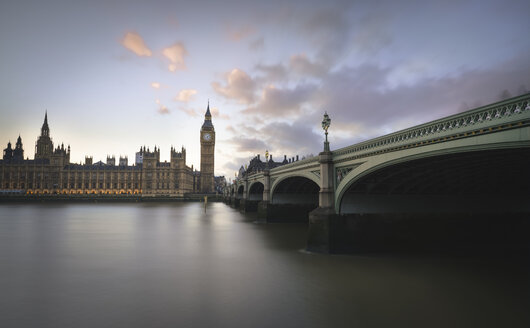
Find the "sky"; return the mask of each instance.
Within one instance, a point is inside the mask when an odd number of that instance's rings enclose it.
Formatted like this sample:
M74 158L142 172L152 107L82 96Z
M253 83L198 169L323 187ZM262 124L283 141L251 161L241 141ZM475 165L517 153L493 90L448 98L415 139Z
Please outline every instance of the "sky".
M83 162L86 155L105 162L107 155L128 156L130 164L141 146L160 147L162 161L169 160L171 146L187 149L187 166L200 167L200 147L199 132L209 100L216 132L215 174L229 176L252 157L268 150L275 161L294 156L317 155L323 148L322 116L326 110L331 118L329 137L331 150L530 91L530 0L435 1L275 1L43 1L5 0L0 3L0 144L3 149L21 135L27 157L34 158L34 147L47 110L50 133L55 144L71 145L71 162Z

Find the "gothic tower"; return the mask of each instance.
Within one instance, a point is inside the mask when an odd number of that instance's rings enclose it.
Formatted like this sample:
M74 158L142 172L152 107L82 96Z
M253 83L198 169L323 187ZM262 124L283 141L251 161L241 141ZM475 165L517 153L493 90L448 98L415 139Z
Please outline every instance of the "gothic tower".
M24 158L24 152L20 135L19 136L17 140L16 145L16 146L13 152L13 157L15 160L22 161Z
M43 124L41 130L41 134L38 139L36 143L35 155L35 159L47 158L48 159L50 158L53 152L53 143L49 135L49 129L47 119L47 112L46 112Z
M215 138L215 134L214 127L211 120L211 115L208 102L207 110L205 115L205 119L200 132L201 155L200 170L200 192L205 193L209 193L214 192L214 160Z

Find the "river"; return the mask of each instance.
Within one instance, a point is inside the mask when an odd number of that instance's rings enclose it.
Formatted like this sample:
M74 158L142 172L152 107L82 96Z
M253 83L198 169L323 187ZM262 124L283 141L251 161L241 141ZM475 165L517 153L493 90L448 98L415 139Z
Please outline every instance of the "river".
M256 224L252 215L243 214L221 203L209 203L206 211L201 203L136 203L132 204L0 204L0 327L313 327L530 327L530 272L528 256L459 256L396 254L350 255L321 255L304 252L307 224Z

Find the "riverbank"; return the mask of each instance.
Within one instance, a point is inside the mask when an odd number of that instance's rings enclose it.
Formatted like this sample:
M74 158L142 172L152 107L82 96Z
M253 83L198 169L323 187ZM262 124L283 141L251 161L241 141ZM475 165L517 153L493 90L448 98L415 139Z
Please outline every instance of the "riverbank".
M110 202L177 202L203 202L205 197L208 197L208 202L222 202L222 196L214 194L186 194L183 196L173 197L175 196L150 196L124 195L86 194L42 194L34 195L0 195L0 203L27 203L56 202L78 202L87 203Z

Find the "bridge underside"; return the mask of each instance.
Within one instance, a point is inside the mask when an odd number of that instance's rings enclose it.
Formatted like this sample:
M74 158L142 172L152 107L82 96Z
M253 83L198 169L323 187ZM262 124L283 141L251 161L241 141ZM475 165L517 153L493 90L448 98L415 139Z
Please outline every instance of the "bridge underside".
M269 222L292 222L297 221L308 222L308 213L318 207L318 199L319 187L316 183L305 177L289 177L279 183L273 190L271 203L267 204L267 208L261 208L259 215L260 219Z
M258 204L263 200L263 196L264 186L261 182L255 182L250 186L248 195L247 199L240 200L239 209L243 212L254 212L258 210Z
M353 213L443 213L468 212L479 213L530 212L530 203L528 199L530 192L530 148L479 151L431 157L390 166L363 177L353 184L343 196L340 208L340 214Z
M452 249L513 247L519 249L529 247L530 225L530 148L479 151L430 157L392 165L371 173L354 182L342 198L340 213L335 222L334 250L346 249L357 251L366 251L392 249L430 249L443 250Z

